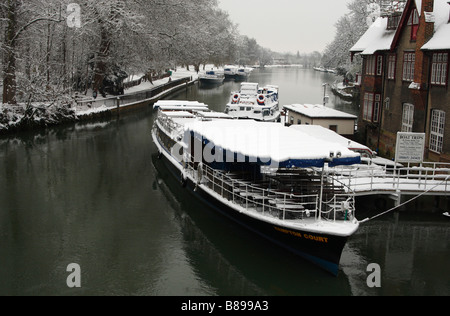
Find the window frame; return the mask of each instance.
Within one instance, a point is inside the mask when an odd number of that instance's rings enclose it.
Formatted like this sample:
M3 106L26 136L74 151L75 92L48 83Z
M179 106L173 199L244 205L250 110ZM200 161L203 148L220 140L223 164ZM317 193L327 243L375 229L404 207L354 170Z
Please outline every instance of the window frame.
M365 71L365 75L372 76L381 76L383 73L383 55L379 54L375 54L371 55L367 55L365 59L365 65L364 69Z
M411 26L411 34L410 41L413 42L417 41L417 34L420 22L420 17L417 9L414 9L411 13L410 17L407 24Z
M369 122L375 123L379 123L380 119L381 109L382 111L381 104L381 94L377 93L370 92L366 92L364 95L363 111L362 116L363 120Z
M403 57L403 69L402 80L406 82L414 82L415 68L416 55L415 51L405 51Z
M448 86L449 68L449 60L450 54L446 52L438 52L432 54L432 61L431 72L430 83L435 86Z
M414 105L409 103L405 103L403 104L402 117L402 126L401 131L404 132L413 132L414 119L414 115L415 109Z
M397 59L397 55L395 54L389 54L388 57L388 68L387 79L390 80L395 80L396 78Z
M445 131L445 119L446 113L441 110L432 110L430 125L430 139L429 150L440 155L443 151Z

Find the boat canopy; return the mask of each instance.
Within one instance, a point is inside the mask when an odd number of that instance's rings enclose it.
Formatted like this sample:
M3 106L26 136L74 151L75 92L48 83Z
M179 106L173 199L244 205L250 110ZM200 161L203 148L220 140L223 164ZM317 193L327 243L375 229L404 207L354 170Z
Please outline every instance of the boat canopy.
M280 168L298 168L323 167L327 162L330 166L359 164L361 160L360 154L353 152L345 146L316 137L310 135L306 133L285 127L278 123L268 123L245 120L216 120L212 121L196 121L185 124L184 143L188 144L192 143L192 137L203 144L203 149L209 147L214 156L224 160L220 163L248 162L268 166L276 166ZM228 157L239 158L230 161Z
M195 101L187 101L165 100L161 100L157 102L156 102L153 107L154 109L169 110L184 110L188 111L189 110L193 110L208 111L209 109L208 105Z

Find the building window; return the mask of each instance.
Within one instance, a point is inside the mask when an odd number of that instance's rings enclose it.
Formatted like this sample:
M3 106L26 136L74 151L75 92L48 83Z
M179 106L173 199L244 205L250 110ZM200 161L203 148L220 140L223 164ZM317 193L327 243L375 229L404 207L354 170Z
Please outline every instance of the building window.
M394 54L388 56L388 79L394 80L395 79L396 63L396 55Z
M415 53L413 52L406 52L404 53L403 72L403 80L406 81L412 82L414 80L415 64Z
M294 117L292 116L290 116L290 125L294 125Z
M444 134L445 124L445 112L437 110L433 110L432 113L431 123L430 140L430 150L437 153L442 153L443 149Z
M297 122L298 125L301 125L302 123L300 119L298 119Z
M388 25L387 29L390 30L396 30L399 24L401 17L401 15L392 15L388 17Z
M376 123L379 122L379 119L381 107L381 95L379 94L369 93L365 93L364 97L363 116L363 120Z
M448 74L448 53L434 53L432 59L432 66L431 83L435 85L445 85L447 84Z
M374 75L375 73L375 66L376 60L374 55L371 55L366 58L366 75Z
M377 57L376 74L379 76L382 75L383 68L382 70L383 62L383 56L380 55L378 56Z
M411 27L411 41L416 41L417 39L417 33L419 26L419 14L417 10L418 9L414 9L410 16L409 20L408 21L408 25L412 26Z
M375 94L375 98L373 114L373 122L378 123L379 121L380 116L381 102L381 95L379 94Z
M338 129L338 126L336 125L331 125L330 124L329 129L337 133Z
M381 55L370 55L366 57L366 61L365 74L368 75L382 75L383 69L383 56Z
M413 131L414 109L414 105L410 104L404 104L403 108L402 125L402 132L411 132Z

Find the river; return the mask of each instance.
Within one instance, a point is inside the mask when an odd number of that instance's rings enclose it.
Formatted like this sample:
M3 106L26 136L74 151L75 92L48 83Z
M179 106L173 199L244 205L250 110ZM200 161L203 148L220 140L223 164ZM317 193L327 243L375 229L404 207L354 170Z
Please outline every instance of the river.
M348 242L343 252L339 277L333 277L312 265L270 244L210 210L187 194L180 185L169 177L165 168L156 157L156 149L149 135L155 115L150 108L105 120L67 125L0 138L0 295L67 295L236 296L367 295L371 296L450 295L450 243L450 220L442 216L443 211L432 208L432 200L418 201L401 212L392 213L362 225L360 229ZM301 103L322 103L324 83L332 83L336 76L299 68L268 68L254 71L250 79L261 84L275 84L280 86L280 104ZM223 111L229 94L240 86L232 81L210 90L192 86L171 98L196 100L208 103L212 109ZM357 217L364 218L380 204L370 199L358 200ZM330 93L330 106L354 114L358 113L357 105L341 101ZM367 281L372 275L366 269L372 262L379 266L380 287L369 287ZM75 270L66 271L70 263L78 264L81 287L70 288L67 281Z

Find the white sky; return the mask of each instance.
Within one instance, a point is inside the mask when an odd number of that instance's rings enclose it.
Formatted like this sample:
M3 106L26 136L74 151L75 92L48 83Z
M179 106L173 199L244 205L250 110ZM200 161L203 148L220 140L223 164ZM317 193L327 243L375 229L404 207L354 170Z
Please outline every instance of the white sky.
M240 34L256 39L259 45L276 52L309 53L315 51L323 52L327 44L332 42L336 33L335 25L339 18L348 13L347 4L350 0L235 0L218 0L220 8L228 12L232 21L239 25Z

